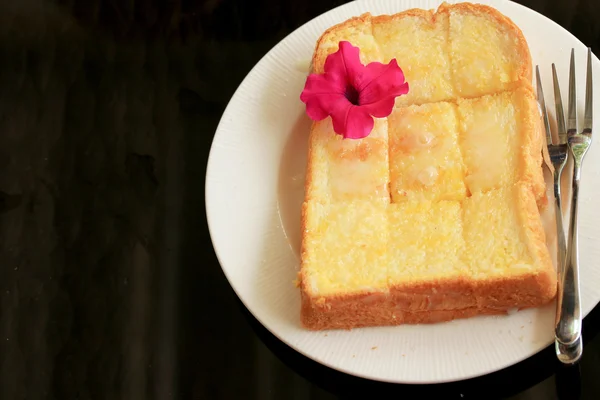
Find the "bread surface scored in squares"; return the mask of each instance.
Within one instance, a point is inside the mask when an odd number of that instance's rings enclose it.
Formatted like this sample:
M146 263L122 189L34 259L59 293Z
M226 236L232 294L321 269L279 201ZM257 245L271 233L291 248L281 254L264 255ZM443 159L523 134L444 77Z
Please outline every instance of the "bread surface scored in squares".
M407 12L391 16L377 16L372 19L373 36L379 46L382 62L387 63L395 57L401 66L408 82L410 82L410 90L408 94L397 98L396 104L400 105L413 104L420 104L435 101L449 100L455 97L447 48L448 17L446 13L435 13L429 10L412 10Z
M379 46L373 36L372 19L371 14L366 14L359 17L353 18L341 24L330 29L323 34L319 40L317 46L312 62L312 68L314 73L323 73L326 59L328 55L337 51L340 41L347 41L360 48L360 59L363 64L376 61L382 61L382 57Z
M508 18L488 7L464 3L456 6L443 7L445 13L449 14L449 56L452 61L452 75L456 94L460 97L474 97L492 93L512 88L516 84L531 80L531 66L529 48L521 32Z
M465 244L465 251L462 255L462 259L471 269L470 277L476 287L480 285L478 299L484 306L500 308L535 306L544 300L551 300L556 290L555 272L551 266L551 260L545 242L545 236L534 196L529 187L524 182L504 188L476 194L465 200L463 204L463 217ZM497 282L497 285L490 285L489 282ZM505 282L512 282L509 287Z
M300 281L302 299L301 320L308 329L344 329L365 326L436 322L479 315L502 313L511 308L534 307L550 302L556 291L555 274L545 241L539 210L545 203L545 185L542 173L541 149L544 143L538 110L530 83L531 61L526 43L519 29L508 19L490 7L463 3L454 5L443 4L437 11L413 10L390 16L362 15L330 28L318 41L313 60L313 71L321 74L327 56L337 50L339 41L346 40L360 48L361 62L386 62L395 57L411 87L408 95L399 97L391 116L375 120L373 133L361 140L343 139L333 131L330 118L314 123L310 133L305 200L302 213L303 230Z
M306 195L307 200L317 200L323 202L335 202L359 200L370 200L389 203L389 184L388 139L388 125L386 120L376 120L373 130L369 136L360 140L344 140L333 131L331 118L314 123L309 140L309 162L307 174Z
M458 123L455 103L439 102L405 107L397 109L388 117L390 180L390 190L393 202L399 202L409 199L449 200L461 200L466 197L465 168L459 145Z
M390 285L412 284L440 279L465 276L468 270L461 258L465 246L461 216L461 203L456 201L442 201L438 202L424 201L405 201L401 203L391 204L388 208L389 249L388 272Z
M542 160L541 150L542 140L541 125L535 98L530 87L522 86L514 90L472 99L458 99L458 112L461 123L460 147L465 161L466 173L465 182L470 193L483 192L503 187L522 181L530 184L539 203L545 195L545 184L541 166Z
M327 204L316 202L305 203L305 224L306 234L304 244L305 257L303 264L303 279L306 291L312 296L331 296L385 290L388 284L388 271L389 261L387 252L388 236L387 205L381 203L366 201Z

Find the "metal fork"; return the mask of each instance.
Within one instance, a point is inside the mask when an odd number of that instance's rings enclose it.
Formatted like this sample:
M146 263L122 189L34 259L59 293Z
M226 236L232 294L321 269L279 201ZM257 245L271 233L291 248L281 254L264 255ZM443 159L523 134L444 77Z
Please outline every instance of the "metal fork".
M582 322L579 297L578 228L578 205L581 170L583 160L592 142L592 126L593 104L591 48L588 48L585 105L583 129L578 133L574 49L571 53L569 80L569 98L567 124L567 138L573 161L572 193L570 219L567 248L567 256L562 283L564 288L560 310L560 317L556 322L555 335L560 345L570 346L581 340L581 328Z
M548 151L553 168L553 172L555 207L555 216L557 232L557 267L559 287L558 293L558 297L562 297L562 278L566 259L567 251L563 221L561 189L561 176L568 159L568 152L567 135L561 96L555 65L552 63L552 68L554 92L557 123L557 131L558 144L552 137L546 105L538 66L536 66L536 77L537 97L541 108L546 135ZM572 349L564 346L556 348L557 355L561 354L558 359L571 360L569 363L576 362L581 353L581 344L579 343L578 348ZM556 322L560 320L561 300L558 300L557 305ZM558 347L561 343L557 338L555 343Z
M581 318L579 295L577 222L579 183L580 179L582 161L591 143L592 117L592 80L591 49L588 48L584 126L582 133L577 133L577 120L574 49L571 53L569 80L569 97L567 126L566 128L559 85L554 64L552 65L557 123L559 144L552 144L549 123L539 76L539 68L536 67L536 73L538 93L538 100L542 109L548 145L548 150L554 169L554 188L557 229L558 259L558 283L557 308L555 326L555 347L557 356L561 362L568 364L576 363L582 355ZM568 237L568 245L565 241L561 207L560 186L560 180L561 174L568 157L567 146L571 153L574 161L570 222Z

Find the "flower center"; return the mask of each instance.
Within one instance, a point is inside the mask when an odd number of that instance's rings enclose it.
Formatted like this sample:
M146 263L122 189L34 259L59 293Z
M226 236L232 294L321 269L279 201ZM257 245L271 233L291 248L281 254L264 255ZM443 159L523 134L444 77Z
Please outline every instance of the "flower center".
M354 105L359 105L359 93L357 89L351 85L347 85L346 89L344 94L348 101L349 101Z

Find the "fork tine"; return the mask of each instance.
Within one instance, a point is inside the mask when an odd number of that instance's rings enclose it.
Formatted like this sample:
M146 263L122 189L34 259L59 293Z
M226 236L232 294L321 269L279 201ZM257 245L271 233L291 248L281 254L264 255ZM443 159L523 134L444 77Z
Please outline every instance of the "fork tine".
M576 91L575 68L574 49L572 49L570 62L569 81L568 109L567 128L568 134L577 133L577 112Z
M536 64L536 82L538 103L542 112L542 113L546 135L547 146L552 144L552 138L550 129L549 120L544 97L541 81L539 70L539 68Z
M587 67L586 84L585 108L584 117L584 124L583 129L584 133L591 133L592 129L593 103L593 99L592 64L592 57L591 48L588 47Z
M564 113L560 88L556 71L555 65L553 62L552 67L553 81L555 102L556 116L557 122L558 138L559 144L565 144L567 141L566 129Z

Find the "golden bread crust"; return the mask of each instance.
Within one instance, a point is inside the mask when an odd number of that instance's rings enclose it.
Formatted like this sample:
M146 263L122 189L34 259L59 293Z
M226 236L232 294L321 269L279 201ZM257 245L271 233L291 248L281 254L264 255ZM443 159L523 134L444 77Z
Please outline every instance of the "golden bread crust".
M518 131L523 132L522 158L524 165L524 176L523 180L528 183L535 196L538 207L542 210L547 205L546 186L542 167L544 160L543 158L544 150L547 151L544 129L539 114L537 103L537 98L530 85L523 85L516 90L521 94L522 105L520 103L521 117L517 120L520 126Z
M554 297L556 280L548 273L535 273L478 282L469 280L441 281L430 284L422 284L416 289L405 287L406 291L392 289L388 292L378 292L339 296L315 297L308 295L303 289L301 297L301 322L304 327L311 330L340 329L351 329L360 327L425 323L435 323L480 315L505 314L514 309L523 309L540 306L549 303Z
M352 36L347 33L354 30L361 32L371 32L372 16L370 13L365 13L360 16L352 18L329 28L322 34L317 43L311 63L311 71L315 73L320 74L324 72L324 66L328 55L336 51L338 42L342 40L347 40L352 41ZM365 55L361 53L361 58Z

